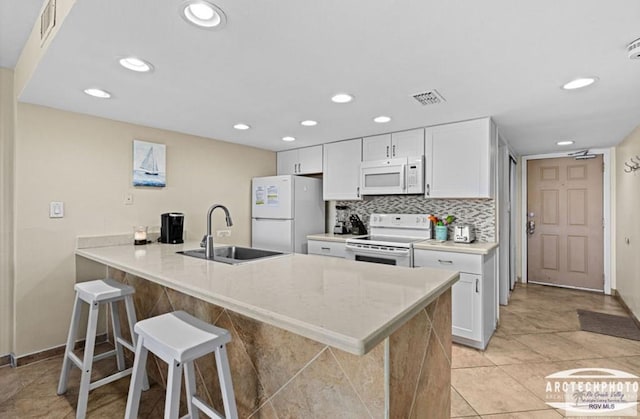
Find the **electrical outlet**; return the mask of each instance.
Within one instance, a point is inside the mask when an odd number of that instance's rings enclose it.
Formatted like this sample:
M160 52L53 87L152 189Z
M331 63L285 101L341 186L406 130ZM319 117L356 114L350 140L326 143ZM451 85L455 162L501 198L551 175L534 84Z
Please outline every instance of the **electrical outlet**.
M125 205L133 205L133 195L130 193L129 193L125 195L124 202Z
M231 230L227 230L229 229L225 230L217 230L216 232L216 236L219 237L230 237L231 235Z

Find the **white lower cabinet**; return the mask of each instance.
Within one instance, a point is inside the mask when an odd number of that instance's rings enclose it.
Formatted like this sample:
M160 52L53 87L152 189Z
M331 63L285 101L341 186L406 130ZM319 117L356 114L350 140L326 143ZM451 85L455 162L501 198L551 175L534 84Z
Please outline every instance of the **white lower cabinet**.
M460 280L452 286L452 337L454 342L484 350L495 330L497 320L496 277L495 250L489 251L486 255L478 254L470 254L442 251L418 249L414 249L414 267L428 267L460 271Z
M308 254L314 254L334 257L345 258L346 256L345 244L341 242L335 242L315 240L308 240Z

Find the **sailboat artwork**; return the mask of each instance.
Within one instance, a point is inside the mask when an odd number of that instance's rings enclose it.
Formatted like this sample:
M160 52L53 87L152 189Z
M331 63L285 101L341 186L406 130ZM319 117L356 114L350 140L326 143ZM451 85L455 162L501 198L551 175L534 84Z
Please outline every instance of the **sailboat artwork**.
M145 174L152 175L159 175L157 162L154 155L153 148L151 147L148 152L145 158L142 162L140 168L144 170Z
M162 144L148 142L137 140L133 140L133 186L166 187L166 146Z

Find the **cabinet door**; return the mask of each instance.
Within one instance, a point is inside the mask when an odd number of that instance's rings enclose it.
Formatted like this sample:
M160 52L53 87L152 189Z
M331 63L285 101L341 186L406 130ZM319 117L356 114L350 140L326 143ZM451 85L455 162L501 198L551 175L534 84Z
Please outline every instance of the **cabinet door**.
M491 147L492 135L491 122L489 118L426 128L426 178L425 193L427 197L438 198L491 198L493 193L492 176L492 162Z
M481 327L482 323L482 318L481 303L482 277L479 275L464 273L460 273L460 280L452 286L452 335L478 341L482 339Z
M277 153L277 175L291 175L296 174L299 154L297 149L293 150L282 151Z
M405 157L420 156L424 155L425 145L424 128L407 131L397 132L391 134L391 153L392 157Z
M369 161L386 159L391 157L391 134L385 134L381 135L373 136L363 138L363 161Z
M298 169L297 174L305 174L322 173L323 168L322 166L323 152L323 148L321 144L317 146L307 147L298 149Z
M361 200L360 189L360 167L362 151L362 138L332 143L324 144L323 149L323 200Z

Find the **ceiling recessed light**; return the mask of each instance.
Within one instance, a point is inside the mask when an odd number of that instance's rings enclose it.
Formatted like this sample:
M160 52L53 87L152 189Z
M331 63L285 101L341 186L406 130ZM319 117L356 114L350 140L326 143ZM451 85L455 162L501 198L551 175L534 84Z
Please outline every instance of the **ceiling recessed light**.
M127 57L119 60L120 65L125 68L137 72L150 72L153 68L151 64L143 60L136 57Z
M111 98L111 94L108 92L104 90L97 88L88 88L84 90L84 93L93 97L104 99L106 99Z
M590 85L597 81L597 77L586 77L582 78L577 78L568 82L561 87L566 90L572 90L582 88Z
M340 93L335 95L330 99L335 103L347 103L351 102L354 98L352 95L345 93Z
M290 136L286 136L282 138L283 141L290 142L295 141L295 138Z
M205 0L190 0L183 3L180 8L181 16L188 22L202 28L209 29L218 29L224 26L226 22L226 17L223 11L217 6Z
M311 120L305 120L300 122L300 124L303 126L309 127L317 125L317 121Z
M242 123L237 123L239 124L236 124L232 127L238 130L246 130L250 129L250 126L246 124Z
M574 144L574 141L572 140L566 140L562 141L558 141L556 144L560 146L570 145Z
M390 121L391 119L390 117L386 116L379 116L372 119L377 123L386 123Z

